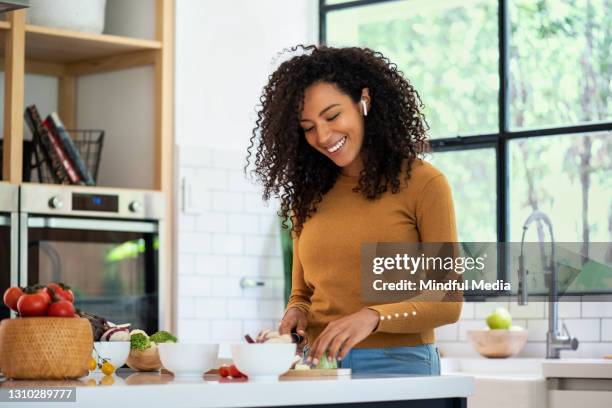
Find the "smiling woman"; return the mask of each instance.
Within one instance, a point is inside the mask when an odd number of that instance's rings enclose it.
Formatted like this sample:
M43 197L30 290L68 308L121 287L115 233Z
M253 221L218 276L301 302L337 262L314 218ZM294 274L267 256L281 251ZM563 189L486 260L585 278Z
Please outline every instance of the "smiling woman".
M292 219L293 246L292 291L279 330L282 334L296 331L308 341L310 362L316 364L323 358L337 358L341 367L350 367L355 372L395 373L433 375L439 374L439 357L434 344L434 328L457 321L461 308L460 295L447 302L403 302L376 304L364 301L361 296L360 259L361 244L371 242L453 242L457 241L453 203L449 186L444 174L420 158L427 149L427 124L421 110L422 105L417 92L396 66L381 54L370 49L299 46L291 50L302 52L279 66L264 89L247 161L254 160L254 172L263 184L265 200L277 194L281 202L280 216Z

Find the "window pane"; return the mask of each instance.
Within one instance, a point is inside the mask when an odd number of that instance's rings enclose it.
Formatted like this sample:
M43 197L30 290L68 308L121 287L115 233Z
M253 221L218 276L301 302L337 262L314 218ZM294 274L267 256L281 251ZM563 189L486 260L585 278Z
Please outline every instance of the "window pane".
M532 211L537 209L547 214L553 223L554 233L556 242L608 242L612 240L612 142L612 132L605 132L586 135L571 135L542 137L514 140L510 141L510 180L509 199L510 215L509 224L511 241L520 242L522 233L522 225ZM537 236L530 231L530 240L537 241Z
M510 141L510 216L509 220L511 241L520 242L523 223L536 208L548 215L552 223L554 238L557 243L576 243L570 252L557 250L556 260L561 290L567 293L609 291L612 285L609 266L612 261L612 252L605 250L606 245L589 245L596 242L609 243L612 238L612 153L612 131L582 135L549 136ZM541 260L531 257L527 261L535 264L530 269L535 272L528 276L530 293L547 291ZM550 237L546 228L539 229L535 223L527 230L526 241L535 242L541 241L550 242ZM573 254L584 254L588 259ZM543 251L549 249L543 246Z
M612 24L610 4L608 0L550 0L546 1L512 0L509 6L511 26L510 51L510 93L511 127L515 129L545 126L555 126L612 119L610 102L612 91L611 73Z
M459 240L463 242L497 242L496 213L496 182L495 149L491 148L459 151L441 152L433 152L430 162L446 175L451 186L455 207Z
M410 0L376 4L335 11L327 13L327 44L334 46L365 46L381 52L391 59L414 85L418 91L425 106L425 114L431 128L431 137L447 137L459 135L495 132L498 128L498 65L497 2L476 0L468 2L453 0L441 2L432 2L428 0Z

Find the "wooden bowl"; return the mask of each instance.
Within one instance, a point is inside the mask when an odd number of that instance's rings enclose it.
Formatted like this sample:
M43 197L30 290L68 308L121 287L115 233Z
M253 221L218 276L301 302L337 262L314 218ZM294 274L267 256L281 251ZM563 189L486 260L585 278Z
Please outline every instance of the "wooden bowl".
M74 317L24 317L26 318L4 319L0 325L0 366L4 375L8 378L34 380L50 380L75 379L88 375L88 363L91 356L93 345L93 336L91 326L87 319Z
M467 333L468 338L478 353L487 358L506 358L515 355L521 351L527 341L528 331L524 329L514 330L494 329L496 330L469 330Z
M129 367L135 370L140 371L158 371L162 366L157 347L151 347L143 351L137 350L131 350L126 363Z

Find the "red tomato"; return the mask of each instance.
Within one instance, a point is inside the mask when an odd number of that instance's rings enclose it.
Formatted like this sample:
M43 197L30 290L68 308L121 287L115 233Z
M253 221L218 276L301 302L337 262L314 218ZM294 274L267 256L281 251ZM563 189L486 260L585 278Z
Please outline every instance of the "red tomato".
M69 288L65 289L63 294L65 299L70 302L73 303L74 303L74 295L73 291Z
M72 303L66 300L61 300L51 304L49 307L47 312L48 316L59 317L75 317L75 311L74 307Z
M25 294L20 297L17 303L17 307L19 314L23 317L42 316L46 315L47 310L48 306L47 300L45 296L39 293L32 294Z
M17 303L20 297L24 294L21 288L17 287L10 287L4 292L3 299L5 305L14 311L17 311Z
M242 372L241 373L233 363L229 368L229 375L235 378L246 377Z
M40 294L46 298L47 304L51 303L52 301L52 299L49 293L46 289L47 288L41 288L41 289L36 292L36 293Z
M219 369L219 373L221 377L227 377L230 375L229 371L229 367L225 366L221 366Z
M60 284L54 283L49 283L45 289L49 295L52 301L53 297L49 288L56 294L58 298L66 300L72 303L74 302L74 295L71 289L66 286Z

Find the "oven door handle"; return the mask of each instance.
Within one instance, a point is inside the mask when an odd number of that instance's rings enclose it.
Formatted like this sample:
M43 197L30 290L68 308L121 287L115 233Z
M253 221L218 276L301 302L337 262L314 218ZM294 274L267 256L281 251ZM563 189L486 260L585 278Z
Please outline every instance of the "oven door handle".
M124 232L149 233L158 233L158 224L155 222L120 220L105 220L81 218L65 218L49 217L29 216L27 223L28 228L44 228L63 229L86 230L101 231Z

